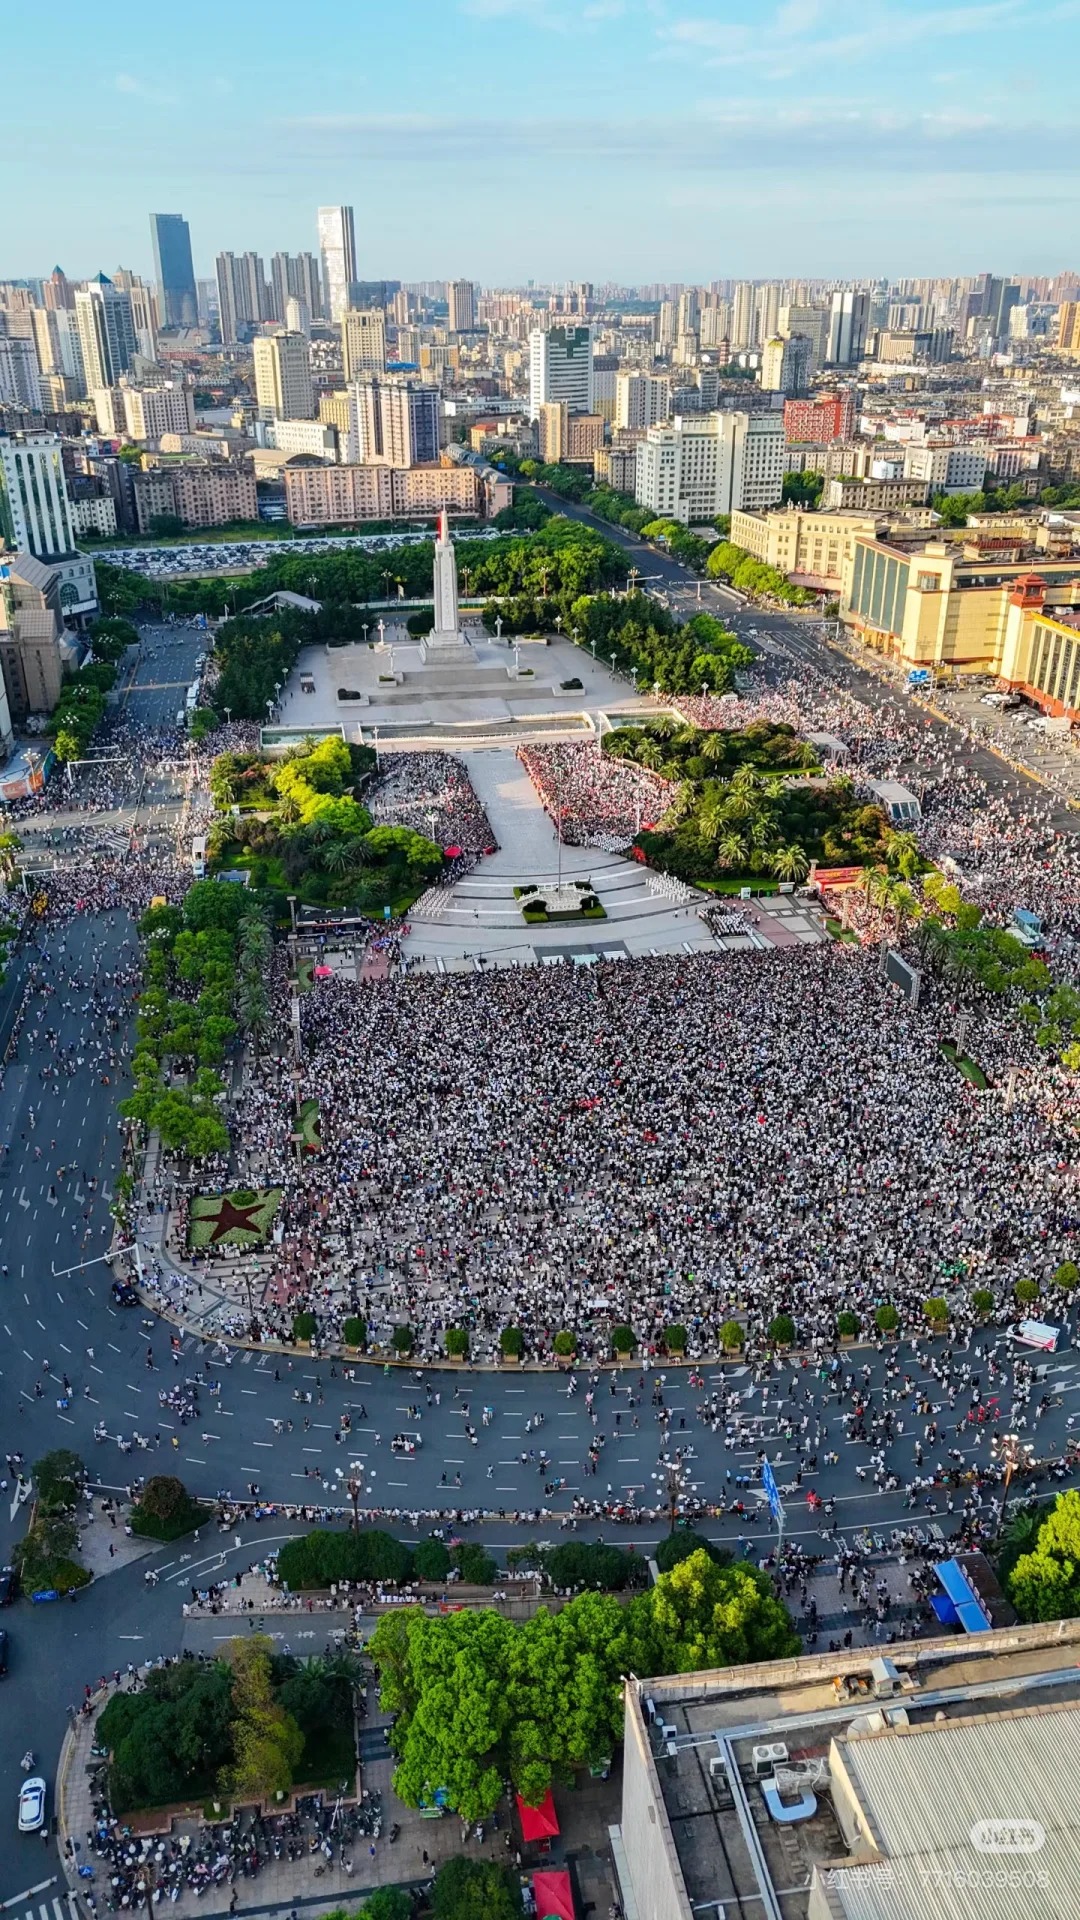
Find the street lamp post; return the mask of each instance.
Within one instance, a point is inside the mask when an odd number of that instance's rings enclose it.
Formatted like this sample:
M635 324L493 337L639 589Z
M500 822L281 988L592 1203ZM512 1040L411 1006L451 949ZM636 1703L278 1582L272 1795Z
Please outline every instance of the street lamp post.
M1000 1435L995 1435L992 1444L992 1452L997 1461L1004 1467L1003 1489L998 1522L998 1534L1002 1534L1004 1530L1011 1478L1016 1471L1023 1471L1030 1465L1034 1450L1031 1443L1022 1441L1016 1432L1007 1432Z
M347 1490L353 1507L353 1523L354 1531L359 1532L358 1500L362 1489L359 1480L354 1476L347 1481Z

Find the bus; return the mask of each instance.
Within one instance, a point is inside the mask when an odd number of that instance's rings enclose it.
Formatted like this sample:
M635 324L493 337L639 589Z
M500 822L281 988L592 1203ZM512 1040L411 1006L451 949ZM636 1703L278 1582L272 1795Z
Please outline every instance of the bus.
M191 863L193 876L195 880L205 879L206 873L207 837L203 835L195 836L192 843Z

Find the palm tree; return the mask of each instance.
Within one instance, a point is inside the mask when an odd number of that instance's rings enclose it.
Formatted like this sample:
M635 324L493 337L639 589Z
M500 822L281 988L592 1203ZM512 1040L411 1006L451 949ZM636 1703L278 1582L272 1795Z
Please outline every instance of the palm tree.
M883 902L892 908L895 918L895 931L898 938L905 920L917 911L917 901L911 889L901 882L890 882L883 891Z
M13 833L2 833L0 837L0 874L6 886L10 884L16 872L18 854L21 849L21 843L18 835Z
M779 880L799 883L805 878L809 870L809 861L804 849L799 844L791 844L779 848L771 855L770 864L772 871Z
M647 738L642 741L635 756L638 765L651 770L659 768L663 763L664 755L658 743L651 739Z
M722 761L727 755L729 743L727 736L722 730L716 730L708 733L703 740L699 750L702 757L711 762Z
M340 874L350 866L352 857L352 849L350 843L344 840L336 840L327 844L321 854L321 862L329 872Z
M719 864L729 870L735 870L744 866L747 858L747 847L743 839L736 832L728 832L719 841L716 857Z
M728 820L727 808L729 804L723 787L710 787L701 804L698 814L698 827L705 841L714 842L719 839Z

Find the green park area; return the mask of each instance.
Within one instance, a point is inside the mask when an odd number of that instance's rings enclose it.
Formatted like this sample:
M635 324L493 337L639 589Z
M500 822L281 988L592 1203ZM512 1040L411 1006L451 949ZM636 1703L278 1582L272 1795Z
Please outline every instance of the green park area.
M652 866L715 891L762 883L767 875L775 881L802 881L814 860L826 866L868 865L885 860L892 835L881 808L857 800L853 782L843 774L822 780L815 752L790 725L759 720L742 729L702 730L665 717L644 726L613 729L604 739L604 752L611 758L630 762L673 782L673 798L657 827L639 833L636 844Z
M214 869L245 869L253 887L271 890L283 907L290 892L308 903L342 906L380 915L388 905L395 914L403 914L440 871L445 856L434 842L406 827L377 826L359 796L375 764L374 750L330 736L315 745L309 741L284 758L272 760L254 751L219 755L211 771L211 794L220 813L208 836L208 852Z
M275 1652L271 1639L253 1634L227 1644L222 1654L210 1661L178 1661L149 1673L139 1691L115 1693L97 1721L97 1737L108 1750L108 1797L115 1816L168 1806L269 1805L296 1789L352 1789L356 1766L353 1727L354 1660L347 1653L303 1660Z
M265 1190L239 1190L229 1193L197 1195L192 1198L189 1210L189 1243L194 1248L233 1246L252 1249L266 1243L282 1197L281 1189Z
M318 1102L312 1097L302 1102L298 1115L299 1131L305 1149L313 1153L320 1151L322 1146L322 1140Z

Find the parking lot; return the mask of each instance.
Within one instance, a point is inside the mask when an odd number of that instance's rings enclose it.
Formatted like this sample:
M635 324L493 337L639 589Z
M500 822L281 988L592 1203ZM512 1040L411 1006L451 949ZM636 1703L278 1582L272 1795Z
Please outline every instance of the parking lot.
M980 681L938 685L932 698L945 714L964 726L981 742L991 746L1016 764L1028 768L1066 796L1080 801L1080 743L1071 729L1049 722L1033 704L1015 695L1005 707L995 695L995 682L989 678Z
M152 578L234 572L264 567L273 556L302 554L313 555L351 548L372 552L389 551L405 545L433 539L430 525L391 534L361 534L288 539L243 540L232 543L200 543L120 547L101 551L106 563L145 574ZM469 531L468 539L498 538L496 529L484 528Z

